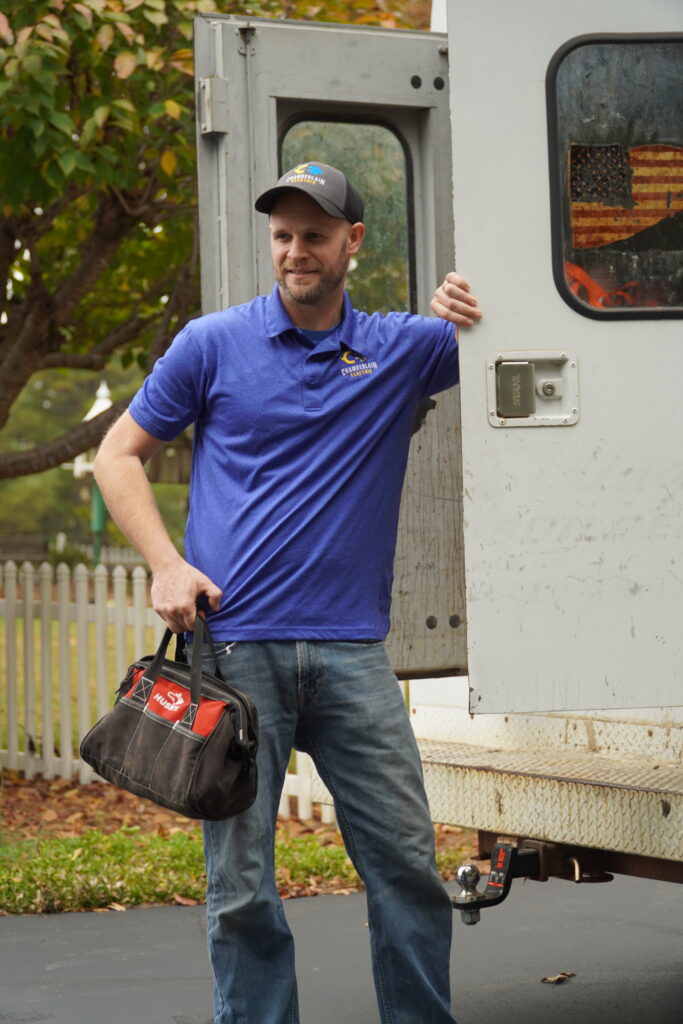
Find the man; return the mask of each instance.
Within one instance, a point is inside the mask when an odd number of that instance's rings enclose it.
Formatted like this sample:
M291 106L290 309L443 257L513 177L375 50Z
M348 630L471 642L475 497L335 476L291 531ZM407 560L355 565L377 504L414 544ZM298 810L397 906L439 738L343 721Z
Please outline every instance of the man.
M400 495L415 410L421 399L458 382L455 324L472 325L481 315L464 279L449 273L431 303L439 318L361 313L353 309L344 287L350 260L360 249L364 235L362 199L341 172L324 163L297 166L257 200L255 209L268 214L276 284L271 295L191 322L179 335L103 442L96 461L96 477L114 518L151 565L153 606L173 631L192 631L198 602L204 600L222 674L256 700L260 719L259 790L254 807L229 821L204 823L209 942L215 976L215 1024L295 1024L299 1021L292 940L274 883L273 838L280 793L292 746L309 752L332 794L346 847L366 885L375 982L382 1020L394 1024L452 1024L448 971L452 910L435 868L433 828L423 788L419 756L404 704L382 642L388 629L391 580ZM185 559L176 550L162 524L142 464L192 422L196 424Z

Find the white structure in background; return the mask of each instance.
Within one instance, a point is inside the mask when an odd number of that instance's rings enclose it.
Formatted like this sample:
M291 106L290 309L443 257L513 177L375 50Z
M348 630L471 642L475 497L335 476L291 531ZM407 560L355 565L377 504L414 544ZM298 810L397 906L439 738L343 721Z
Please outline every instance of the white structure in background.
M447 32L447 9L446 0L432 0L431 17L431 31L436 32Z
M5 664L0 664L0 682L6 686L5 728L0 739L0 768L23 772L28 780L40 774L47 779L76 777L85 784L97 777L78 755L79 738L111 707L114 693L132 661L157 647L165 626L150 606L146 568L117 566L111 570L101 564L93 570L81 564L72 569L65 564L20 565L0 561L0 650ZM312 817L311 772L306 755L298 754L286 777L280 804L281 816ZM322 808L323 822L335 821L331 806Z
M102 381L97 389L95 401L84 417L83 422L89 421L110 408L112 404L110 389L105 381ZM64 464L64 468L72 469L75 479L81 479L93 471L93 463L88 457L89 453L82 453L77 455L73 463Z

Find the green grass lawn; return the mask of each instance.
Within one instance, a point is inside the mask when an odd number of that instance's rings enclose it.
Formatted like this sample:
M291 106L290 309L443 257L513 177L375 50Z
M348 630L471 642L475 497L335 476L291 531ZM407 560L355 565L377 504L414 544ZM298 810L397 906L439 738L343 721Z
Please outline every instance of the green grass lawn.
M204 900L205 881L201 831L181 831L165 836L145 834L135 826L107 834L92 829L78 838L62 839L52 837L35 840L0 840L0 909L9 914L46 913L110 907L122 908L146 904ZM303 885L320 889L332 881L350 888L358 888L359 880L343 848L339 846L321 846L314 835L295 837L281 836L276 843L277 879L280 887Z
M93 829L76 838L65 839L52 837L18 840L0 833L0 912L7 914L49 913L104 908L122 909L138 905L204 900L205 876L200 828L163 835L145 833L134 825L109 834ZM323 844L317 835L290 836L280 831L275 846L277 883L283 895L311 895L323 892L352 890L360 887L360 881L343 847L336 844ZM448 850L437 853L437 862L443 877L450 878L463 859L462 850Z

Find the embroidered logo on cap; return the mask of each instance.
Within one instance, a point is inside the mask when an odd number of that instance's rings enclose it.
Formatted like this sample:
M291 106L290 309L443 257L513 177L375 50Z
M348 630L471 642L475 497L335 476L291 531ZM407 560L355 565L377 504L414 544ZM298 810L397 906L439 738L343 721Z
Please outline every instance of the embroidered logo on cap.
M289 173L282 184L284 185L297 182L320 185L325 185L326 179L321 176L325 173L319 165L312 163L305 163L297 166Z

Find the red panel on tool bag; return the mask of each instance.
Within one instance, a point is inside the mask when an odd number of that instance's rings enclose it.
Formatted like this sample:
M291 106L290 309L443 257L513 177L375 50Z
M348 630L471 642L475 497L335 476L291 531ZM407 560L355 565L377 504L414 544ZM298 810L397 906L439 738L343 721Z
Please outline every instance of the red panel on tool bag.
M189 691L161 677L154 685L147 703L148 708L156 714L170 721L178 721L182 719L190 703L190 695Z
M200 698L200 704L192 727L192 731L206 737L213 731L226 708L227 704L221 701L204 698Z
M147 703L150 710L169 721L181 721L190 703L190 691L179 685L161 677L154 685ZM227 703L219 700L201 697L199 707L191 730L201 736L208 736L216 726L227 707ZM130 697L144 670L139 668L133 675L133 683L124 696Z

